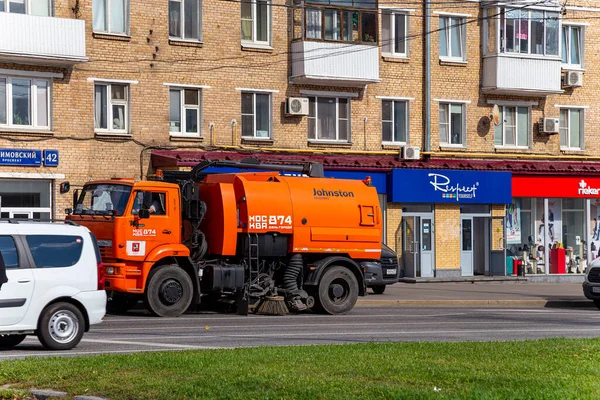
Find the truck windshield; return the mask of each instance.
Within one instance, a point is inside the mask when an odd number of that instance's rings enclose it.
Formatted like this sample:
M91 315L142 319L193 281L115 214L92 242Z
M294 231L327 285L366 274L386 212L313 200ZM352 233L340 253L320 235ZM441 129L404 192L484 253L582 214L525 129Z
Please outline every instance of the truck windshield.
M75 207L74 214L85 215L123 215L125 209L132 189L131 186L126 185L104 184L85 185Z

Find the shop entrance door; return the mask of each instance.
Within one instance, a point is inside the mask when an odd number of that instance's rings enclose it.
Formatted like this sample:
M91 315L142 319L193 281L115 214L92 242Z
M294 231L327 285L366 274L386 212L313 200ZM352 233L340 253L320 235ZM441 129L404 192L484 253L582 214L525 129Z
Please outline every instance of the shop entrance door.
M490 275L491 235L491 217L478 215L461 215L461 246L460 263L462 276L485 275Z
M473 276L473 217L461 217L461 249L460 260L461 276Z
M402 217L402 258L405 275L407 277L434 277L434 251L433 247L434 243L433 232L433 214L423 214L421 215L406 215Z

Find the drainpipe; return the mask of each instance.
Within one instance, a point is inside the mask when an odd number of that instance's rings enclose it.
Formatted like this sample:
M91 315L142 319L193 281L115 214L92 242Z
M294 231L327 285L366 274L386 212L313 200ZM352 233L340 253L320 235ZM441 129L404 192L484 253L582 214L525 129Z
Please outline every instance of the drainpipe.
M424 86L425 106L424 114L425 122L424 126L425 136L425 152L430 152L431 132L431 128L430 124L431 120L431 41L430 37L431 33L430 8L431 5L430 0L424 0L424 27L425 33L424 52L425 74L425 88Z

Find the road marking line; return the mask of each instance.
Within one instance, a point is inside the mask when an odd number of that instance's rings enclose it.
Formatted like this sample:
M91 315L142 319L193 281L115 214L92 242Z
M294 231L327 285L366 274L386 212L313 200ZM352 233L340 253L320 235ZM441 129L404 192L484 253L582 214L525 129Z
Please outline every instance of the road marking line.
M170 348L193 349L217 349L220 347L208 346L184 345L160 343L128 342L130 341L117 340L91 339L85 338L81 341L92 343L115 344L129 345L138 346L142 346L165 347Z

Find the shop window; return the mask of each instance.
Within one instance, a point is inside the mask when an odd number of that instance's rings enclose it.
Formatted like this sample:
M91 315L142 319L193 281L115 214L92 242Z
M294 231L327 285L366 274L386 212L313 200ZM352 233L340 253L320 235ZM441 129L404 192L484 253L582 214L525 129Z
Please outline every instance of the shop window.
M560 109L560 119L559 123L560 129L560 143L561 149L572 149L579 150L584 148L584 109L569 108L569 109Z
M585 239L584 233L585 231L585 222L584 199L562 199L562 243L565 248L572 247L575 256L579 254L579 246Z
M529 146L529 132L530 130L529 107L499 106L501 124L494 127L494 142L496 147L521 147L525 148Z
M52 209L51 206L51 182L42 180L25 180L8 179L4 180L0 180L0 193L1 207L0 218L7 219L11 218L20 219L50 219Z

